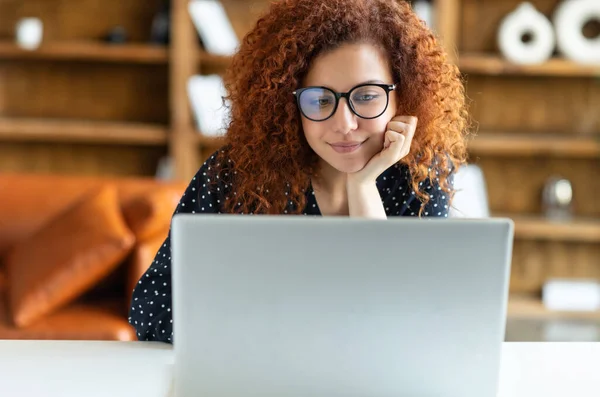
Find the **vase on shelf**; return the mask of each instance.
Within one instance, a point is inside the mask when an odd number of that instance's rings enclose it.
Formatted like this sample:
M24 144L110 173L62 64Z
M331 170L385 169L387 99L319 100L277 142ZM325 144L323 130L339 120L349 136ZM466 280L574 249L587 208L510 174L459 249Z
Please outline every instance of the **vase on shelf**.
M153 19L151 28L150 37L150 42L153 44L164 45L168 45L170 42L170 21L171 17L170 13L171 5L171 0L164 0L160 8L155 15Z

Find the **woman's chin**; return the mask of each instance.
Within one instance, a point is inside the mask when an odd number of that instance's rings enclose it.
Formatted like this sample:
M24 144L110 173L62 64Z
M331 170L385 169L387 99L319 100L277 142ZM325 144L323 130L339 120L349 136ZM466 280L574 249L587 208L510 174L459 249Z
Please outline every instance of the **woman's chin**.
M322 162L328 166L339 172L348 174L357 172L363 169L372 157L368 153L344 154L332 153L325 151L320 157Z
M348 174L357 172L361 170L365 167L366 163L365 161L354 161L350 162L334 162L329 164L338 171L343 173L347 173Z

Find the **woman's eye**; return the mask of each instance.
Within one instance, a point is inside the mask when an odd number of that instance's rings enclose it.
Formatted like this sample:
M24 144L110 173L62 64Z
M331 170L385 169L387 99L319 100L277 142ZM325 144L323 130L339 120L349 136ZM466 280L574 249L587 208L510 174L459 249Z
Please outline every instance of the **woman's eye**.
M371 101L375 99L377 99L378 95L374 94L363 94L355 97L355 100L358 101L366 102L367 101Z
M313 102L314 104L322 107L324 106L328 106L331 102L329 98L320 98L318 99L317 99Z

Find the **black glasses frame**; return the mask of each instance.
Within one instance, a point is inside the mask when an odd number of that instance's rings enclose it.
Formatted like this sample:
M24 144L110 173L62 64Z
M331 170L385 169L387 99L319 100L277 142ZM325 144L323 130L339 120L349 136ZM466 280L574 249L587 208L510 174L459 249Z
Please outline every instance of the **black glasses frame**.
M301 88L292 92L292 94L296 97L297 105L303 116L312 121L321 122L331 118L336 112L341 98L346 98L348 104L353 114L362 119L374 119L380 117L387 109L389 105L389 93L397 88L397 84L392 84L365 83L356 86L347 92L337 92L325 86L313 86ZM376 86L382 88L386 93L386 105L382 112L376 116L372 117L364 117L358 114L350 98L353 91L359 88L365 87L366 86ZM300 101L301 94L305 91L311 89L316 89L314 88L326 90L334 94L335 100L335 104L332 113L327 117L323 119L313 119L306 115L302 109Z

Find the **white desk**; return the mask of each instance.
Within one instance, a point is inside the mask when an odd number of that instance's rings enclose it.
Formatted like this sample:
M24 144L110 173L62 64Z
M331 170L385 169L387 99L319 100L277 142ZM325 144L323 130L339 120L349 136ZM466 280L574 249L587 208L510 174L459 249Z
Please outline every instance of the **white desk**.
M0 341L0 396L13 397L135 397L166 397L169 393L172 375L173 354L170 346L165 344L134 342L92 342L24 341Z
M71 397L129 397L133 396L154 397L167 397L171 385L173 357L171 347L166 344L134 342L67 342L45 341L0 341L0 396ZM501 368L499 397L600 397L600 344L574 343L505 343Z

